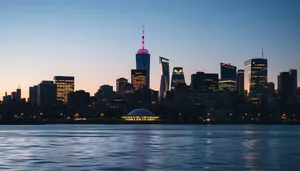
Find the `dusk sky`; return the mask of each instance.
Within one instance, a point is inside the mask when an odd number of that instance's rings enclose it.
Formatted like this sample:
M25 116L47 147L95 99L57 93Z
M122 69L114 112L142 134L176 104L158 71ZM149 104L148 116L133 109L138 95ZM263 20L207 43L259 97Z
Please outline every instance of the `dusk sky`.
M264 56L268 59L269 69L269 81L277 83L277 75L292 68L300 70L300 1L279 0L79 0L0 0L0 63L1 71L0 96L15 90L20 85L23 97L28 97L29 86L33 86L44 80L52 80L54 75L75 76L75 90L84 89L93 95L102 84L109 84L115 86L116 79L120 77L130 78L130 70L135 68L135 54L141 46L141 33L142 25L145 25L145 46L151 54L151 88L158 90L160 79L160 71L158 57L162 56L170 59L170 68L180 66L184 68L186 82L190 84L190 75L198 71L219 73L219 62L229 62L241 69L246 60L261 57L261 47L264 46ZM298 83L300 78L298 72Z

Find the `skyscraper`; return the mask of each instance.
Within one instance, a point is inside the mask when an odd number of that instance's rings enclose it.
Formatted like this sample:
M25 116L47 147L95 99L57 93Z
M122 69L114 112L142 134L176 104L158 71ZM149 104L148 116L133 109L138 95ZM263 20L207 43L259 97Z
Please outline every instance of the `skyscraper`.
M54 82L57 86L57 100L59 100L65 103L67 103L68 99L68 94L72 92L74 92L74 77L66 76L55 76L54 78Z
M43 107L52 106L56 103L57 97L57 89L56 84L53 83L53 81L43 81L38 85L37 98L37 106L39 107Z
M261 58L257 58L255 59L251 59L245 62L244 79L244 86L248 96L254 105L258 105L261 104L262 100L263 97L266 96L267 92L268 72L268 70L267 59Z
M116 80L116 91L119 93L124 93L124 92L126 89L127 83L128 85L128 80L125 78L120 78Z
M169 63L169 59L163 57L159 57L159 62L161 66L161 78L159 94L159 102L161 103L166 96L166 92L169 91L170 82L170 78Z
M236 80L237 86L236 86L237 88L237 92L239 96L243 96L245 91L244 88L244 70L238 70L237 75L237 82Z
M171 87L173 89L180 84L185 84L185 79L183 69L183 67L174 67L173 70L172 74Z
M38 94L38 86L32 86L34 87L30 87L29 90L29 102L31 105L32 106L37 106L37 100L38 96L37 98Z
M279 76L278 74L278 80L277 78L278 84L278 94L281 101L285 103L293 99L297 88L297 83L294 82L297 81L297 78L294 77L297 77L297 70L291 70L288 72L281 72Z
M144 39L144 28L143 26L142 35L142 49L139 49L136 55L136 69L139 70L144 70L146 73L146 87L149 88L150 88L150 55L148 50L146 48L145 50Z
M210 73L198 72L196 73L191 75L191 86L194 91L201 92L217 92L219 88L218 78L218 74Z
M147 78L146 71L144 70L131 70L131 82L133 86L135 89L136 90L140 89L141 88L146 86L147 82Z
M292 87L293 91L295 92L298 86L297 75L297 70L295 69L290 69L289 74L291 75Z
M226 89L232 91L236 90L236 66L234 66L229 63L220 63L220 68L221 78L219 82L220 90L224 90Z

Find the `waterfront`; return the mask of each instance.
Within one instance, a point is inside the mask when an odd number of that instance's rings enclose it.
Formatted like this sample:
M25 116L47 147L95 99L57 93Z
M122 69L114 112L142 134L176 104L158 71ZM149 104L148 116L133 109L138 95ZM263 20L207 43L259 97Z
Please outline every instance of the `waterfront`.
M300 157L300 126L294 125L0 125L0 170L112 170L133 171L137 170L146 171L183 171L216 170L214 171L227 170L235 171L248 170L268 171L275 170L296 171Z

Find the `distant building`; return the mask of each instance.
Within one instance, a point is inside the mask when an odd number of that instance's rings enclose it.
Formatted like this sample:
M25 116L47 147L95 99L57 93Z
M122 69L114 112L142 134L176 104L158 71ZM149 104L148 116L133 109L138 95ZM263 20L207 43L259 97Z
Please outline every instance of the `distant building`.
M111 100L114 96L113 86L107 85L101 85L99 89L95 95L95 96L98 100L99 101L107 101Z
M236 84L237 82L236 86L237 84L237 92L239 96L244 96L244 91L245 93L244 86L244 70L238 70L237 75L237 79Z
M290 72L291 77L292 87L293 92L295 92L298 86L297 74L297 70L295 69L290 69L289 74Z
M55 105L55 104L57 100L57 88L53 81L43 81L38 85L37 98L37 106L40 107L47 107Z
M169 59L162 57L160 57L159 60L159 62L161 66L161 78L159 94L159 102L161 103L166 97L166 92L169 91L170 82L170 78L169 63Z
M68 99L68 94L72 92L74 92L74 77L68 76L55 76L54 79L54 83L56 84L57 88L57 100L59 100L63 102L63 103L67 103Z
M218 92L219 90L219 81L218 74L210 73L198 72L194 74L192 74L191 79L191 87L194 91L203 92Z
M237 77L236 70L237 68L229 63L220 63L220 68L221 78L219 82L219 87L221 91L226 90L224 89L232 91L236 90L236 75Z
M32 107L33 106L37 106L38 96L38 86L32 86L34 87L30 87L29 90L29 100L28 100Z
M279 98L281 101L286 103L287 102L291 101L293 98L296 90L295 87L294 83L295 79L294 76L298 74L290 70L290 72L281 72L279 76L278 74L278 80L277 78L278 84L278 92Z
M274 93L275 91L275 84L272 82L268 82L267 86L268 92L268 94Z
M143 87L148 87L146 86L147 82L147 76L146 71L142 70L131 70L131 82L133 86L135 89L136 90L137 90Z
M142 48L138 50L138 51L136 55L136 70L144 70L146 75L146 85L144 85L148 88L150 88L150 55L148 50L143 47L145 47L144 42L144 28L143 26L142 35Z
M257 59L251 59L245 62L244 79L244 83L245 89L250 100L254 105L258 105L262 103L263 98L266 96L267 92L268 72L268 68L267 59L259 58L255 58Z
M83 90L78 90L80 91L76 91L68 94L68 105L72 107L78 108L89 105L91 101L90 98L90 93L86 92Z
M185 79L183 69L182 67L174 67L173 70L172 74L171 87L173 89L177 86L181 84L186 84L185 81Z
M125 78L120 78L116 80L116 91L119 93L124 93L126 89L127 83L128 85L128 80Z

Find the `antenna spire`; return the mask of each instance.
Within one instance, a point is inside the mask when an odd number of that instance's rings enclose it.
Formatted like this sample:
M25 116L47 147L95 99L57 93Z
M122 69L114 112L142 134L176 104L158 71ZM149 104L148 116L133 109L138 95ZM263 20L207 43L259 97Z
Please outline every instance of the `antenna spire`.
M262 59L264 59L264 54L263 50L264 50L262 45L262 53L261 51L262 55Z
M144 40L145 28L143 24L142 31L142 49L144 49L145 45Z

